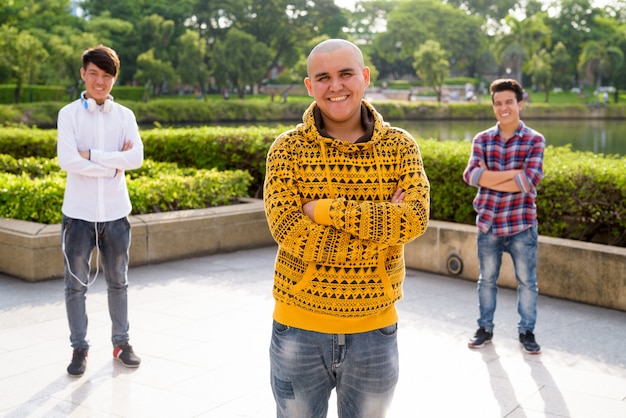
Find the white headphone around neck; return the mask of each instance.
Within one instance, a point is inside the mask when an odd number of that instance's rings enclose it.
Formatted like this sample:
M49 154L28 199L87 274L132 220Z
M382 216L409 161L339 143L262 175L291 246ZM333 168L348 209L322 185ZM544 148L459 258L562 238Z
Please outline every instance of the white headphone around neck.
M80 97L84 108L90 113L94 112L98 109L98 105L94 99L85 97L86 91L82 91ZM102 110L105 114L111 111L113 106L113 96L109 95L102 105Z

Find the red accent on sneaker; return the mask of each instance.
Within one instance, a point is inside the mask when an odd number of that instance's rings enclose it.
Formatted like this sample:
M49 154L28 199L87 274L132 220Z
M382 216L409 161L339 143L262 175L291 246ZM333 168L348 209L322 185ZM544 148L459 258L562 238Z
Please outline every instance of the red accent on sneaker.
M121 347L120 346L116 346L113 352L113 355L114 357L119 359L123 351Z

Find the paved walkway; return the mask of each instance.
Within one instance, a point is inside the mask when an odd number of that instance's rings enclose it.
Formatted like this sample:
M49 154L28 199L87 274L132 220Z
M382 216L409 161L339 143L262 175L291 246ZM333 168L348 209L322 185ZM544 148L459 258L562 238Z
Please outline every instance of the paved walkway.
M65 370L71 356L65 314L61 279L32 284L0 275L0 417L173 417L262 418L275 416L268 374L268 349L272 310L271 285L275 246L134 268L130 272L131 342L143 360L140 369L126 369L112 360L104 278L100 276L88 294L90 351L87 373L79 379L67 376ZM544 352L536 357L522 353L516 338L516 292L502 288L499 295L494 343L480 350L469 350L465 343L475 329L476 304L475 283L412 270L406 275L404 300L399 303L401 375L389 418L442 417L535 417L626 418L626 313L540 296L537 338ZM328 417L337 417L333 407Z

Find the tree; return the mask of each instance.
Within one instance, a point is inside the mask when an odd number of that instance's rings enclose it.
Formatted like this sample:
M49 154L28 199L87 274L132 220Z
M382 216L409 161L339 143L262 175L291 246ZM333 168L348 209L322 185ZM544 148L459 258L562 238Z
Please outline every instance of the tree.
M481 29L482 19L475 16L469 16L464 12L449 5L435 0L410 0L401 2L388 14L387 31L379 34L374 41L374 55L378 57L383 61L395 67L395 76L400 78L402 70L409 74L413 74L412 64L414 52L418 50L420 46L428 40L436 40L447 53L449 58L455 62L453 68L473 76L477 58L486 45L486 37ZM385 67L381 66L381 74ZM379 62L375 61L378 67Z
M560 8L557 15L547 20L553 43L561 42L566 48L572 59L569 64L567 74L577 75L577 58L580 54L585 43L593 39L594 33L593 23L595 18L600 12L599 10L591 7L589 0L560 0Z
M58 26L74 26L78 19L68 13L70 6L70 0L12 0L0 2L0 22L7 23L17 27L20 31L27 30L32 34L36 31L45 33ZM6 20L3 18L6 10L10 14Z
M550 91L552 84L552 58L549 52L544 49L534 54L529 63L528 67L533 86L536 86L545 92L545 102L548 103Z
M437 41L429 40L424 43L414 55L414 60L413 65L418 75L423 81L426 86L433 87L437 94L437 100L441 103L442 93L442 87L446 77L449 75L449 63L446 57L446 52L442 49Z
M245 89L247 85L254 86L257 81L263 78L267 72L268 64L272 58L271 52L265 44L256 41L255 37L240 30L232 27L228 32L224 40L216 45L214 51L215 68L214 75L218 83L222 85L229 83L235 87L240 98L244 99Z
M154 49L156 58L168 61L172 61L172 55L174 55L170 49L173 42L173 37L175 30L175 21L166 19L161 16L156 14L142 17L137 24L135 31L136 31L139 44L144 51Z
M608 46L601 42L590 41L584 46L578 62L578 70L582 79L586 78L590 78L595 81L596 88L602 87L603 79L609 79L618 68L621 67L624 61L624 54L619 48L612 46Z
M179 64L177 68L177 71L181 78L181 82L193 85L197 85L201 93L204 94L206 90L209 74L205 61L205 57L207 53L207 44L202 40L197 32L188 29L179 39L178 43L179 47L177 60Z
M137 71L135 75L136 80L144 85L148 88L151 87L153 95L158 97L166 88L178 82L178 77L170 62L166 62L155 58L154 51L155 50L151 49L137 57Z
M302 48L309 39L320 35L339 36L339 28L347 25L339 8L332 0L318 0L314 2L307 0L251 0L251 4L246 9L246 14L236 27L240 30L253 36L256 41L265 44L272 56L264 71L263 76L274 68L293 66L304 53Z
M48 52L44 49L43 44L26 30L20 31L17 28L4 25L0 29L0 57L4 65L8 70L10 79L16 83L16 87L14 93L14 102L19 103L22 89L25 84L36 77L41 66L48 57Z
M552 74L556 74L560 77L556 81L557 85L566 89L571 89L574 85L574 78L569 70L571 59L570 55L567 50L565 45L561 42L558 42L554 47L551 54L552 58Z
M511 15L507 15L505 22L509 31L500 35L495 46L496 56L502 63L506 60L502 59L508 56L515 71L515 77L518 81L522 82L522 71L525 70L524 65L525 59L532 57L537 51L543 47L549 48L551 45L550 28L543 22L547 15L542 12L525 19L519 20Z
M486 18L490 18L496 21L500 20L506 16L510 10L514 9L519 4L519 0L449 0L448 3L460 9Z
M50 52L50 63L47 67L56 71L56 76L58 80L71 87L73 98L77 98L82 86L82 81L79 70L82 65L81 55L83 51L98 44L96 36L90 33L81 33L69 30L65 33L52 35L49 40L48 45Z
M133 23L119 18L114 18L107 12L100 15L92 17L84 22L85 31L94 34L97 38L99 44L103 44L116 50L121 62L121 70L117 80L118 83L125 84L132 81L132 77L136 70L135 64L139 54L144 51L136 40L135 35L135 29Z
M365 44L370 44L377 33L386 30L387 17L390 11L394 9L398 4L398 0L360 0L355 3L355 11L343 11L348 20L348 26L347 30L356 40L361 41Z

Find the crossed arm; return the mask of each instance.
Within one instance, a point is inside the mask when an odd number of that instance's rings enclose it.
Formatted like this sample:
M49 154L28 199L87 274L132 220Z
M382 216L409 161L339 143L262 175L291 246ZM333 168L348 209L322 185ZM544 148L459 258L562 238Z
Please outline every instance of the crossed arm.
M119 151L126 151L132 149L133 145L132 141L128 140L125 140L123 144L122 149ZM84 151L80 151L79 149L79 153L82 158L89 160L91 159L91 152L90 150ZM123 173L123 170L117 168L116 175Z
M315 204L318 200L313 200L303 205L303 211L310 219L314 221L314 210ZM395 192L391 199L391 203L403 203L404 199L406 195L405 191L402 188L398 188Z
M493 171L489 170L484 162L480 160L480 167L484 169L478 181L479 186L498 191L505 192L520 192L521 190L518 184L515 180L515 176L524 171L520 169L501 171Z

